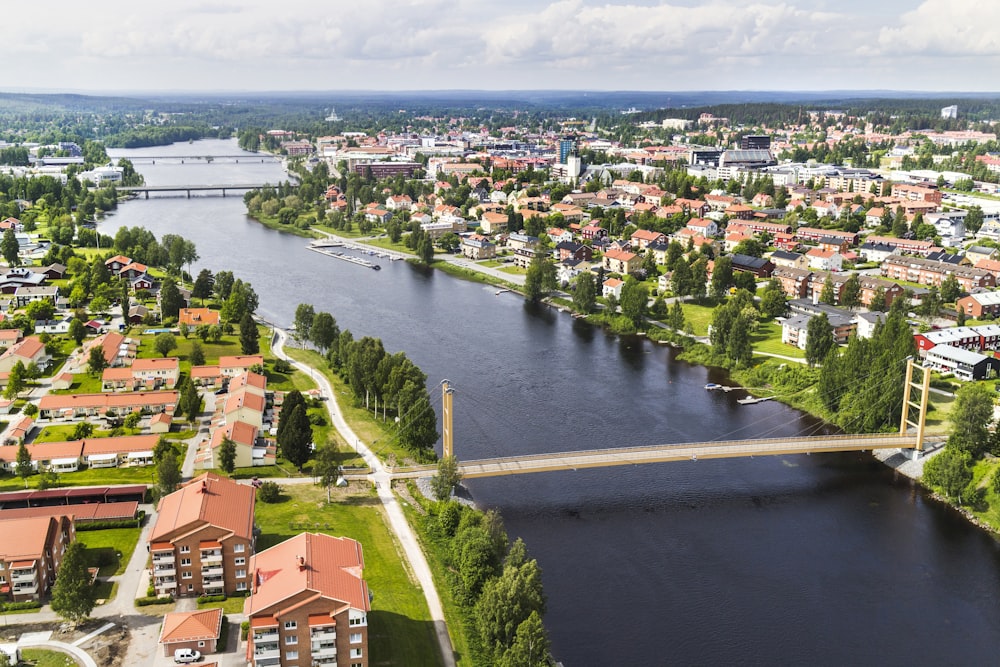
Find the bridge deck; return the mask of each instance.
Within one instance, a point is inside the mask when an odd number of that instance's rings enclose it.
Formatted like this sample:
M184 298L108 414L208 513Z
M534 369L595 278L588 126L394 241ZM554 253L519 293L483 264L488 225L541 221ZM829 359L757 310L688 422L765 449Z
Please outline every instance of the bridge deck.
M606 467L675 461L794 454L804 454L894 448L913 448L917 440L915 435L886 434L882 435L848 435L725 441L604 449L465 461L458 464L464 478L488 477L596 467ZM417 466L390 470L392 477L398 479L424 477L436 473L436 466Z
M193 184L189 185L129 186L120 186L116 188L119 192L154 192L187 191L220 190L260 189L269 184L254 183L256 184Z

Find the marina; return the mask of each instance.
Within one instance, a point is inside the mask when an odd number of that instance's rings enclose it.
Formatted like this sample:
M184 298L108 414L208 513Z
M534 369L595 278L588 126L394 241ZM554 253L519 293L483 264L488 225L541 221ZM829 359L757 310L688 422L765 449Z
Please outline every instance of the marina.
M329 250L322 247L317 247L310 245L309 249L321 254L331 257L376 270L380 270L381 266L368 260L343 253L344 252Z

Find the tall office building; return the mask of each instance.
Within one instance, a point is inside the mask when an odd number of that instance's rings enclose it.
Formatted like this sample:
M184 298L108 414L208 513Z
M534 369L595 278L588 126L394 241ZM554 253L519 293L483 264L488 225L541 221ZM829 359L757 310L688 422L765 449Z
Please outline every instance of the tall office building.
M575 138L571 136L564 136L559 142L559 164L567 164L567 158L575 152Z

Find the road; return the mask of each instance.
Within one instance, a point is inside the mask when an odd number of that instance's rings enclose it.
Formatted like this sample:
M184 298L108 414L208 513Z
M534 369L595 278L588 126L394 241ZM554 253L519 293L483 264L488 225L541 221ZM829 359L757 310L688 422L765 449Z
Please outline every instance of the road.
M311 375L327 398L325 402L332 423L347 443L361 455L372 471L369 478L374 484L389 521L389 525L403 549L413 574L422 588L435 629L436 638L446 667L455 667L454 654L440 601L429 566L415 535L407 520L391 487L391 478L382 463L350 427L339 410L332 387L322 373L315 372L307 365L290 359L283 351L288 332L275 326L272 348L276 356L288 361L299 370ZM284 480L276 479L281 484Z

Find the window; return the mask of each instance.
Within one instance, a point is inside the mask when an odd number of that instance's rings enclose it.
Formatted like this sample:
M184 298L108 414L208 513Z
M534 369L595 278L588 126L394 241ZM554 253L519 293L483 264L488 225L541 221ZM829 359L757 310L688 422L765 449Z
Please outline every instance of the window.
M361 643L362 641L362 634L360 633L351 633L350 636L350 643Z
M366 616L362 615L358 617L353 617L349 619L349 625L366 625Z
M285 655L286 660L297 660L298 658L298 652L296 651L287 651Z
M364 667L363 663L351 663L351 667Z
M240 558L235 558L234 563L234 565L239 566L245 565L246 559L242 557L238 557Z
M352 658L361 658L362 656L362 649L358 648L351 649L350 656Z
M192 572L188 571L183 571L182 574L182 579L191 579L194 577L193 576Z
M286 621L284 624L284 629L287 630L296 630L297 628L297 622L295 621Z
M180 553L190 553L190 547L188 546L181 546L180 549Z
M246 591L247 587L246 582L237 582L237 586L236 590L239 591Z
M238 569L240 570L236 570L236 578L246 578L246 570L244 569Z
M191 564L191 559L189 558L182 558L181 561L181 565L184 566L190 566Z
M241 543L238 543L234 545L233 549L234 553L243 553L245 550L245 545Z
M198 643L198 647L201 648L205 647L205 642L203 641L199 641Z
M188 592L194 591L193 590L193 584L188 584L188 589L187 587Z
M286 645L293 645L297 644L298 640L298 639L297 635L288 635L285 637L285 641Z

